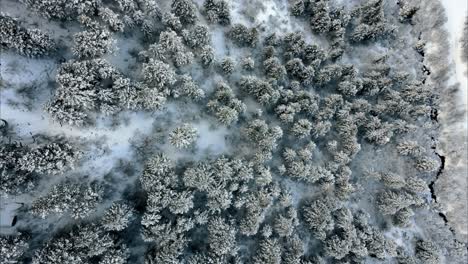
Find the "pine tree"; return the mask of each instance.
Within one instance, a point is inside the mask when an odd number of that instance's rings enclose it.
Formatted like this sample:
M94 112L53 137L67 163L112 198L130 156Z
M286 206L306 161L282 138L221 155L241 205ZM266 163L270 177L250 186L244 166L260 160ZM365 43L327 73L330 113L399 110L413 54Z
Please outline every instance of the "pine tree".
M201 48L200 55L201 62L203 67L205 67L205 68L209 66L213 63L214 59L214 51L212 47L208 45L206 45Z
M110 231L122 231L128 226L129 222L133 216L134 212L132 208L128 205L124 203L120 203L114 202L104 215L102 219L102 225L105 230Z
M180 19L183 24L195 24L197 20L197 8L195 4L190 0L173 0L171 6L171 11Z
M259 246L253 259L254 263L261 264L280 264L281 262L281 249L279 243L276 239L263 239L259 244Z
M418 240L416 244L415 250L415 254L416 258L420 260L421 262L431 264L436 264L440 263L439 251L436 245L431 241Z
M438 163L434 160L428 157L421 157L423 158L418 158L416 162L416 166L415 166L419 171L428 172L433 172L437 170L438 168Z
M231 57L227 57L223 59L220 65L220 68L223 74L228 76L232 74L234 70L234 62Z
M181 149L182 148L186 148L196 141L198 134L197 130L192 125L188 124L184 124L180 126L173 129L169 136L170 143L177 148Z
M313 124L309 121L306 119L301 119L294 123L294 124L291 130L292 133L299 138L304 138L310 135L310 132L312 129Z
M255 65L255 61L250 57L246 57L242 59L241 64L242 69L246 70L247 71L251 71L253 70Z

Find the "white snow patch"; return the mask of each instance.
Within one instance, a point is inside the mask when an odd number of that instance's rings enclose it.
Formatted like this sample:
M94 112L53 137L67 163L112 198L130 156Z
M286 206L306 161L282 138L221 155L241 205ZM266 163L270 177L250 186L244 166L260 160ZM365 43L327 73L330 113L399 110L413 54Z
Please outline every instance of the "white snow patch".
M11 229L11 225L14 218L15 212L17 209L21 207L21 203L14 201L17 200L10 197L2 197L0 200L0 211L2 212L0 215L0 234L5 232Z
M229 133L226 127L222 126L215 128L211 127L208 121L204 120L198 123L192 125L197 129L200 136L196 143L198 148L203 151L210 150L210 152L216 155L223 153L226 149L226 145L225 138Z
M0 78L8 84L28 84L35 80L41 79L45 76L49 77L53 76L53 72L56 67L56 65L54 61L50 59L32 59L20 56L7 52L0 52Z
M278 32L278 28L284 31L291 31L293 27L291 24L291 20L290 18L288 0L282 0L278 1L272 1L264 2L264 9L259 12L256 18L257 21L269 27L269 29ZM283 23L275 24L273 28L270 23L273 20L280 21Z
M213 29L212 33L212 44L214 51L216 60L217 59L222 58L226 55L227 51L225 39L223 30L220 27Z
M127 123L112 127L107 124L108 118L99 119L96 125L91 127L76 127L65 125L61 125L50 119L48 115L42 112L42 109L36 109L32 111L23 110L5 103L9 99L16 98L13 89L1 90L1 97L0 108L1 118L7 120L11 125L15 125L17 135L21 137L28 138L36 134L44 134L52 136L63 136L75 138L93 142L103 140L107 151L100 153L88 153L90 160L86 165L89 169L85 170L90 172L97 177L101 176L107 173L119 159L131 156L131 148L130 141L137 131L146 134L151 131L154 117L147 113L122 113L118 120L127 119Z
M131 53L134 50L138 51L142 50L142 46L139 42L138 38L126 38L121 36L115 37L115 44L116 50L112 53L104 56L105 59L122 72L124 73L128 72L129 66L136 62L136 57L133 57Z

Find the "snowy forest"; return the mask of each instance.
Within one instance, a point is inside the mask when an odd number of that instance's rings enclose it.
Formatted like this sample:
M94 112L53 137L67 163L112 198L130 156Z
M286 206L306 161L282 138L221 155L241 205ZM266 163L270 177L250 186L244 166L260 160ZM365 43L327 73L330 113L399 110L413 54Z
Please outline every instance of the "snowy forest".
M468 262L467 95L468 21L466 0L0 0L0 264L315 264L393 263L398 264L460 264Z

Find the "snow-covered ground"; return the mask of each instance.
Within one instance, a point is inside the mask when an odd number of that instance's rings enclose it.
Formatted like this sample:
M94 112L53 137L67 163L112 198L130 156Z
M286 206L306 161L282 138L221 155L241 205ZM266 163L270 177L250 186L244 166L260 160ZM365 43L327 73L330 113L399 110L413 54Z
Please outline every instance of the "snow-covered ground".
M463 103L466 111L468 103L468 81L466 73L467 71L467 64L462 62L461 57L461 45L460 40L463 34L463 28L464 22L467 16L468 8L468 1L464 0L441 0L442 3L445 9L448 20L446 24L446 28L450 35L450 52L452 60L455 65L455 75L456 79L452 80L460 83L461 93L461 98Z
M449 52L450 56L446 60L449 67L447 87L459 84L459 91L455 94L448 89L443 93L443 100L439 117L440 131L437 153L445 157L445 165L435 185L435 192L442 210L445 214L451 227L455 230L458 236L465 241L468 239L468 221L466 217L468 213L468 204L466 203L468 186L468 167L466 163L468 152L468 142L467 138L468 120L468 93L467 91L468 81L466 73L467 69L467 65L462 60L460 39L462 38L464 22L467 16L468 4L467 0L440 0L446 12L447 21L445 24L445 29L449 34L448 40L450 47Z

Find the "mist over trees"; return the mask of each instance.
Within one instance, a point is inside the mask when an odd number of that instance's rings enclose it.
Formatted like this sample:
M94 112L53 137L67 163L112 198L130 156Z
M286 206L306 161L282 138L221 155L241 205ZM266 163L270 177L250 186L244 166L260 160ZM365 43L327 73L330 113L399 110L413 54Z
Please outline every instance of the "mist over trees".
M445 78L432 60L430 34L442 34L442 24L432 28L425 28L426 21L445 19L438 12L436 0L362 0L350 1L316 0L261 1L187 0L156 1L152 0L23 0L19 2L4 0L9 3L0 15L0 47L5 65L13 58L27 58L24 64L39 68L41 60L52 65L44 82L31 93L35 113L14 112L9 109L24 109L14 100L23 100L21 91L6 70L0 84L7 113L21 113L16 116L2 116L0 155L0 194L6 201L1 210L6 214L8 232L0 231L0 262L45 264L72 263L122 264L129 263L238 263L293 264L340 263L465 263L467 256L466 239L451 226L434 191L434 184L444 168L445 159L437 150L440 133L438 117L442 104L438 81ZM22 127L16 123L35 115L34 123ZM25 16L11 8L15 5L21 6ZM28 22L28 16L34 17L38 23ZM467 40L462 40L465 54Z

